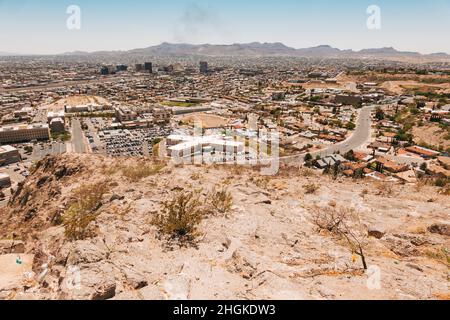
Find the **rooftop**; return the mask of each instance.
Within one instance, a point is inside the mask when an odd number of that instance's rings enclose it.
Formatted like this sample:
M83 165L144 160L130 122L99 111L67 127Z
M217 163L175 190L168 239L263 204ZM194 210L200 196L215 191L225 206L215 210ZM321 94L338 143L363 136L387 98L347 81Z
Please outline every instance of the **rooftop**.
M4 146L0 146L0 153L4 153L13 151L17 150L17 149L9 145L2 145Z

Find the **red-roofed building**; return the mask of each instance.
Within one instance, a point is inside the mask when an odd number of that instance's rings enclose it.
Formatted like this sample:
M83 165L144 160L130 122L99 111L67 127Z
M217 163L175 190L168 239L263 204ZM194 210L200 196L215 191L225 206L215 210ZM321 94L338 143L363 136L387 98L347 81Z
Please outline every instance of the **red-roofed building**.
M424 158L432 158L436 157L441 153L439 152L418 146L409 146L411 147L406 147L405 150L412 152L419 155Z
M381 171L385 170L388 171L392 173L396 173L406 171L410 168L408 166L403 164L399 164L383 157L376 157L378 158L374 161L377 165L377 171L383 172Z

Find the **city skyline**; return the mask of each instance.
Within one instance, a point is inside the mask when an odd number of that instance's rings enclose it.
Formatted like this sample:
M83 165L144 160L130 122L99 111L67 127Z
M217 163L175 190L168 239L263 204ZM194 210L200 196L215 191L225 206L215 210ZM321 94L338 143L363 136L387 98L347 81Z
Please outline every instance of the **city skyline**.
M178 0L167 3L160 1L149 2L136 0L125 3L117 1L61 1L45 0L39 2L2 0L0 4L0 28L8 31L0 34L0 51L21 54L58 54L74 51L95 51L128 50L153 46L165 42L199 44L225 44L259 42L280 42L292 48L303 48L326 45L342 49L360 50L370 48L393 47L400 51L415 51L424 54L440 52L450 53L450 44L442 41L450 28L450 0L438 0L428 3L421 1L398 1L394 4L387 1L348 1L338 4L325 0L308 3L304 1L248 1L244 3L232 0L225 3L209 3L203 0L191 1ZM381 10L381 30L370 30L367 26L367 7L377 5ZM68 30L67 25L69 5L77 5L81 10L80 30Z

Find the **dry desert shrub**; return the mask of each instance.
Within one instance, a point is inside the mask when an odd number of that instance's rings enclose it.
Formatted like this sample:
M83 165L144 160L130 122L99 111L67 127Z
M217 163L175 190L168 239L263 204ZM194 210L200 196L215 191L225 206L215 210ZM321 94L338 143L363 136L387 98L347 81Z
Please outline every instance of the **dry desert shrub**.
M116 163L113 164L109 166L105 166L107 167L102 168L102 173L107 176L112 176L119 172L121 170L122 166L122 164Z
M113 205L110 209L110 213L118 216L123 222L129 213L133 212L134 208L130 205L132 204L128 204L128 205L120 207L116 205Z
M427 184L426 180L424 179L418 179L415 185L415 189L417 193L418 192L422 191L422 190Z
M250 179L251 183L252 182L258 187L265 190L269 190L270 188L269 186L270 180L271 179L266 176L252 176Z
M341 210L335 206L331 206L327 207L314 207L312 217L313 222L319 230L326 230L329 232L333 232L337 229L344 219L347 219L348 210Z
M215 186L208 196L208 201L211 208L212 213L226 214L230 211L233 204L233 198L231 194L225 186L219 187Z
M315 174L314 170L304 167L306 168L301 168L300 171L300 175L306 177L310 177L315 176Z
M312 222L315 224L319 231L326 230L340 239L345 241L345 244L348 246L352 253L361 257L362 264L364 269L367 269L367 265L364 250L367 245L367 230L361 222L358 214L354 209L343 207L336 207L317 207L313 208Z
M213 167L211 168L218 170L224 169L228 171L231 174L235 176L240 176L249 172L250 171L248 167L244 165L237 165L239 164L231 165L224 165L214 164L210 166Z
M419 191L425 186L432 186L437 187L439 188L438 193L444 195L450 195L450 178L443 176L433 176L431 177L422 177L417 181L416 186L416 190Z
M161 212L153 219L152 223L156 225L162 233L167 235L173 239L180 240L181 242L192 241L195 237L199 235L197 228L205 215L205 208L199 196L200 192L194 191L186 191L182 190L177 192L171 199L164 202Z
M392 195L393 191L393 184L389 182L380 182L376 183L376 188L378 191L378 195L388 196Z
M69 208L65 212L62 217L66 237L71 240L82 240L89 236L90 232L89 229L89 225L96 219L98 210L102 205L101 201L103 196L108 190L108 183L104 181L101 182L83 186L75 190L72 196L74 200L69 204Z
M206 218L212 215L222 214L226 214L230 212L233 204L233 199L231 194L226 187L222 186L215 186L210 192L205 195L202 189L198 190L179 190L175 192L171 198L163 202L161 211L152 220L152 224L156 225L161 233L167 235L171 239L179 240L182 243L192 242L200 233L198 229L199 224Z
M450 178L448 178L444 176L439 176L434 179L433 184L438 187L443 188L447 187L448 189L448 185L450 184Z
M154 158L163 157L164 155L162 154L164 149L164 145L162 149L160 143L157 143L152 146L152 154ZM161 154L160 152L161 150Z
M426 234L427 230L426 227L422 226L415 226L417 227L412 227L408 229L408 232L414 234Z
M196 173L192 173L190 177L191 180L195 181L200 180L201 176L200 172L194 172Z
M366 188L362 190L360 194L361 198L362 197L366 196L369 192L370 191Z
M447 265L450 265L450 253L448 249L444 247L437 248L433 247L429 247L431 248L426 248L424 251L424 255L431 259L433 259L443 263Z
M446 196L450 196L450 185L447 185L447 186L439 190L438 193Z
M304 185L303 188L304 189L306 194L313 194L320 189L320 186L312 183L310 184Z
M336 207L337 205L336 201L334 200L330 200L328 203L329 206L332 207Z

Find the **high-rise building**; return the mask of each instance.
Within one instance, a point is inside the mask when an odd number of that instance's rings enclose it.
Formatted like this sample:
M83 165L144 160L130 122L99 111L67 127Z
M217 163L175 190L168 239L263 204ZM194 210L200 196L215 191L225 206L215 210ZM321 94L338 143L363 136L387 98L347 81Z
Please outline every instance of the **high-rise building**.
M122 65L117 65L116 68L117 72L123 71L127 71L128 67L128 66L121 64Z
M101 75L105 75L114 74L116 72L116 68L114 66L110 65L106 66L102 66L101 71L100 70Z
M144 65L144 70L150 72L148 73L152 73L152 63L150 62L145 62Z
M108 75L109 73L109 71L107 66L103 66L101 69L100 73L102 74L100 75Z
M60 118L54 118L50 121L49 125L50 131L53 133L61 133L65 131L65 129L64 120Z
M47 121L49 125L52 119L58 118L63 120L64 123L65 119L65 111L61 110L62 111L49 111L47 114Z
M200 73L208 73L208 63L204 61L201 61L200 64Z
M170 66L164 66L163 69L164 72L170 73L174 71L174 66L172 65L168 65Z
M139 72L144 70L144 65L142 64L136 64L135 67L135 71Z

